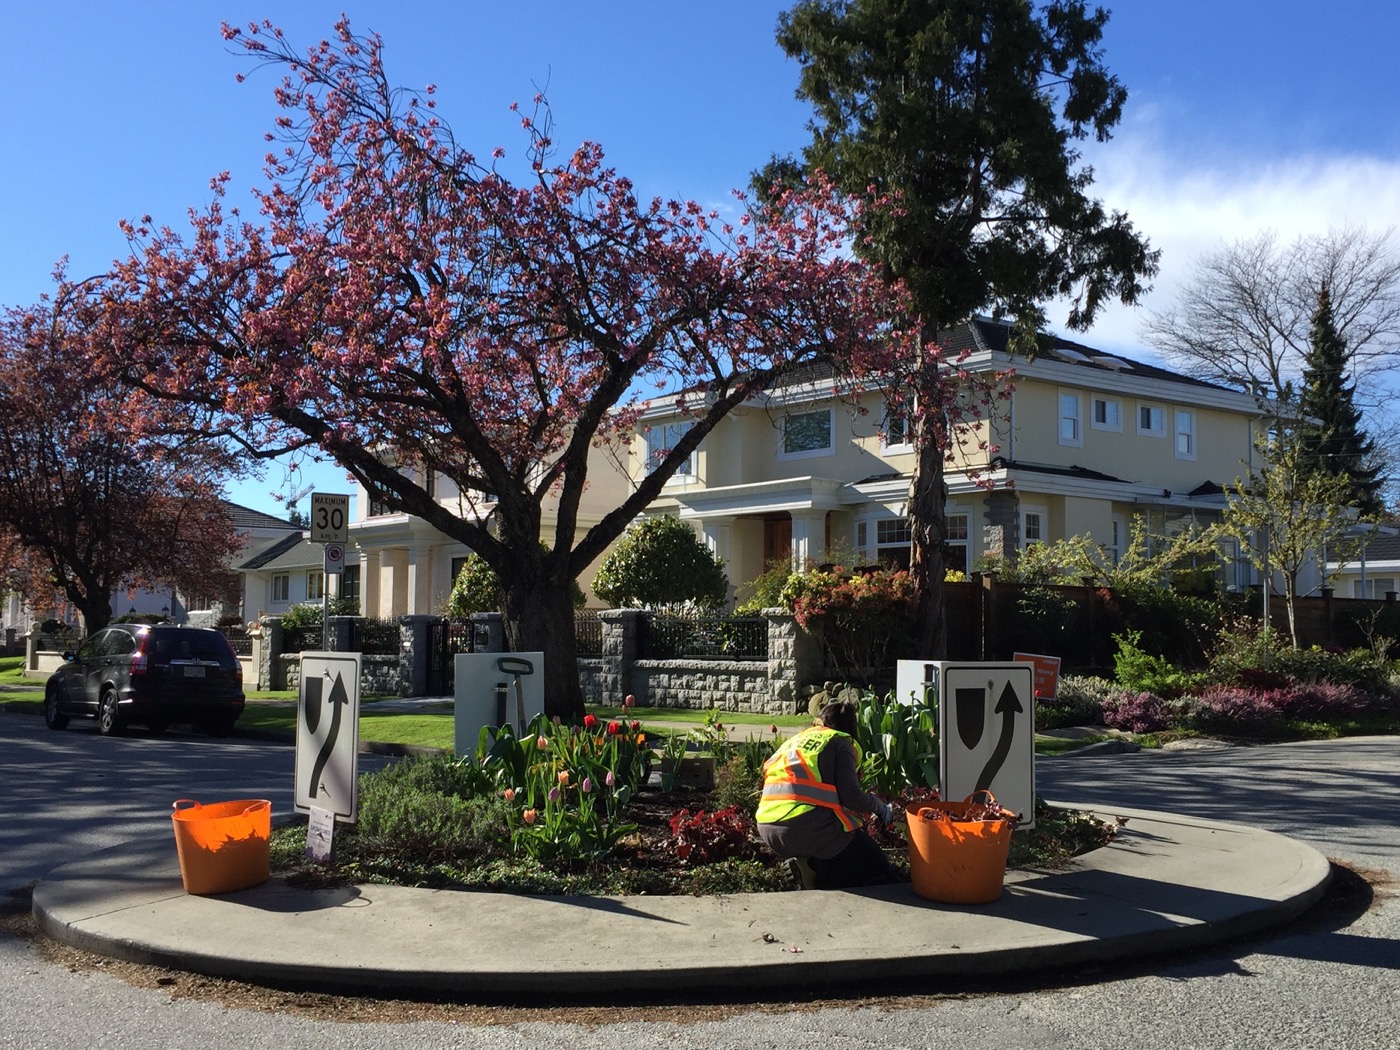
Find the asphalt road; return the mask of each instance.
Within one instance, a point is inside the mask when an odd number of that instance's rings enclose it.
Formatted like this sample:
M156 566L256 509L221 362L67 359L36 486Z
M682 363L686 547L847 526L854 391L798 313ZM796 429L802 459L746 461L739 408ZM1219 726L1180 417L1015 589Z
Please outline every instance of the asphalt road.
M1191 958L1155 962L1141 971L1070 974L1059 988L1042 989L1011 982L991 992L905 1006L741 1009L729 1016L697 1010L693 1020L611 1022L605 1010L585 1024L551 1019L504 1025L350 1023L236 1009L135 988L101 972L71 971L43 960L31 945L0 933L0 1050L61 1047L186 1048L203 1045L229 1050L277 1047L581 1047L956 1047L960 1050L1167 1048L1400 1048L1400 901L1380 890L1368 908L1336 909L1291 928ZM189 736L102 738L79 723L65 733L49 733L38 718L0 713L0 893L20 888L62 860L134 837L170 834L169 805L176 798L268 797L283 811L291 806L293 753L289 746ZM1400 879L1397 803L1400 799L1400 739L1388 738L1211 751L1186 751L1043 760L1037 771L1038 789L1049 798L1181 812L1260 826L1295 836L1336 859Z

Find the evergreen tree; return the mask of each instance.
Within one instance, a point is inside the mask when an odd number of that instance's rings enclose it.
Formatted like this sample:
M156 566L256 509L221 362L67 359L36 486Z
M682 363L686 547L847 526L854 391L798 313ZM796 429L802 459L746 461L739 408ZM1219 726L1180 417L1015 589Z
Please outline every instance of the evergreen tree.
M1349 356L1346 342L1337 331L1329 287L1324 281L1318 295L1318 304L1313 316L1299 408L1303 419L1300 436L1305 462L1326 473L1346 475L1350 480L1351 504L1367 515L1379 515L1384 509L1379 493L1382 484L1372 463L1374 444L1360 428L1360 413L1353 403L1354 385L1348 383L1346 372Z
M797 96L813 104L812 139L800 159L775 157L754 182L759 193L820 168L842 189L870 203L853 246L888 278L905 283L921 323L923 351L894 382L913 394L918 461L908 499L913 571L920 590L918 655L939 658L947 641L943 616L944 460L952 440L944 413L947 387L960 379L937 348L948 331L981 309L1015 317L1014 349L1031 351L1045 321L1043 303L1058 297L1070 300L1069 327L1086 328L1111 298L1133 304L1157 269L1158 257L1123 214L1109 211L1089 194L1093 170L1081 164L1076 139L1108 140L1128 93L1102 62L1101 35L1108 13L1068 0L800 0L778 20L777 42L802 66Z

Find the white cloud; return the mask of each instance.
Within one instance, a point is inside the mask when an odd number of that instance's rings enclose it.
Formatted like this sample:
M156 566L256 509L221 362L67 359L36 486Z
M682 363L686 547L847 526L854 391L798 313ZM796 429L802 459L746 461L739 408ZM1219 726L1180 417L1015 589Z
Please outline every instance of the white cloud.
M1146 135L1125 135L1091 152L1096 178L1092 192L1110 208L1127 212L1137 229L1162 251L1160 270L1152 291L1136 309L1115 305L1105 310L1090 332L1072 338L1134 356L1151 356L1139 332L1149 310L1168 307L1199 256L1273 229L1282 243L1343 226L1364 226L1373 234L1400 227L1400 161L1366 156L1306 156L1265 158L1246 155L1186 155L1165 149L1150 132ZM1064 311L1050 311L1052 324L1063 324Z

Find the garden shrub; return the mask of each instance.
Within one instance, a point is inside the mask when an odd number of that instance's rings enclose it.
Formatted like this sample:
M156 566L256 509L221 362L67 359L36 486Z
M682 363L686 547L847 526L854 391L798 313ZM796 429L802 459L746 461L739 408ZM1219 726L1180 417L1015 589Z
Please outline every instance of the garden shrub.
M1332 723L1366 713L1375 707L1374 699L1351 686L1316 683L1276 689L1260 690L1234 686L1215 686L1194 697L1185 718L1188 727L1207 732L1244 735L1274 735L1286 729L1289 722Z
M1174 727L1177 723L1177 709L1163 697L1148 691L1124 691L1113 694L1105 703L1103 710L1103 723L1109 727L1136 733L1157 732Z
M917 590L911 574L903 570L876 569L853 573L838 566L829 571L815 570L792 575L782 590L783 602L804 629L820 634L836 667L845 679L855 682L867 681L890 665L891 654L907 651L909 644L909 624L917 606Z
M1124 634L1113 636L1118 648L1114 658L1116 682L1119 686L1128 690L1153 693L1169 698L1179 697L1203 681L1203 675L1180 670L1163 657L1149 653L1140 648L1141 633L1131 629Z
M1115 693L1115 686L1107 680L1096 676L1062 675L1059 680L1056 697L1036 699L1036 729L1041 730L1073 726L1102 724L1104 704Z
M692 815L688 809L679 810L670 820L672 847L679 858L689 865L710 864L725 860L750 859L757 854L758 843L754 835L755 823L751 814L738 806L731 805L715 811L700 810Z
M692 602L704 609L720 606L728 597L729 583L721 562L699 537L692 526L671 515L659 515L643 519L631 527L602 562L592 584L595 595L614 608L633 606L655 607Z
M495 795L468 797L442 793L428 786L431 777L396 776L394 767L361 778L357 832L361 853L419 866L509 856L509 808Z

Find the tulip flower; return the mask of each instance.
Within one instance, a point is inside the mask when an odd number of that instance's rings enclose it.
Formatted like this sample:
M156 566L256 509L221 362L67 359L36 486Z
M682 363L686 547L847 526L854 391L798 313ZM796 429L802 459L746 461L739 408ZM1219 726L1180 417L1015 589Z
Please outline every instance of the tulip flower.
M624 697L623 704L624 708L630 708L635 706L636 702L635 696L632 694L628 694Z
M613 770L608 770L605 777L605 785L610 788L614 786L615 782L615 776Z
M515 790L512 788L508 788L503 791L503 796L506 801L513 801L515 797Z
M549 745L548 738L541 734L537 739L536 744L537 748L542 751L548 749Z
M593 785L590 777L585 776L580 785L580 791L584 794L591 793Z
M629 728L633 733L640 731L641 727L641 722L637 720L633 720L629 722Z
M614 736L621 732L621 725L616 721L609 721L607 725L607 733Z
M557 803L560 799L561 795L559 787L552 787L547 794L547 798L550 803Z
M583 724L586 729L592 729L596 727L598 720L596 716L590 713L585 715L583 720Z
M558 784L566 786L569 782L571 776L567 770L561 770L557 775Z
M778 732L778 727L774 724L770 724L770 733L776 735Z
M530 825L534 825L537 815L537 811L532 808L531 809L527 809L522 812L522 818L525 824Z

